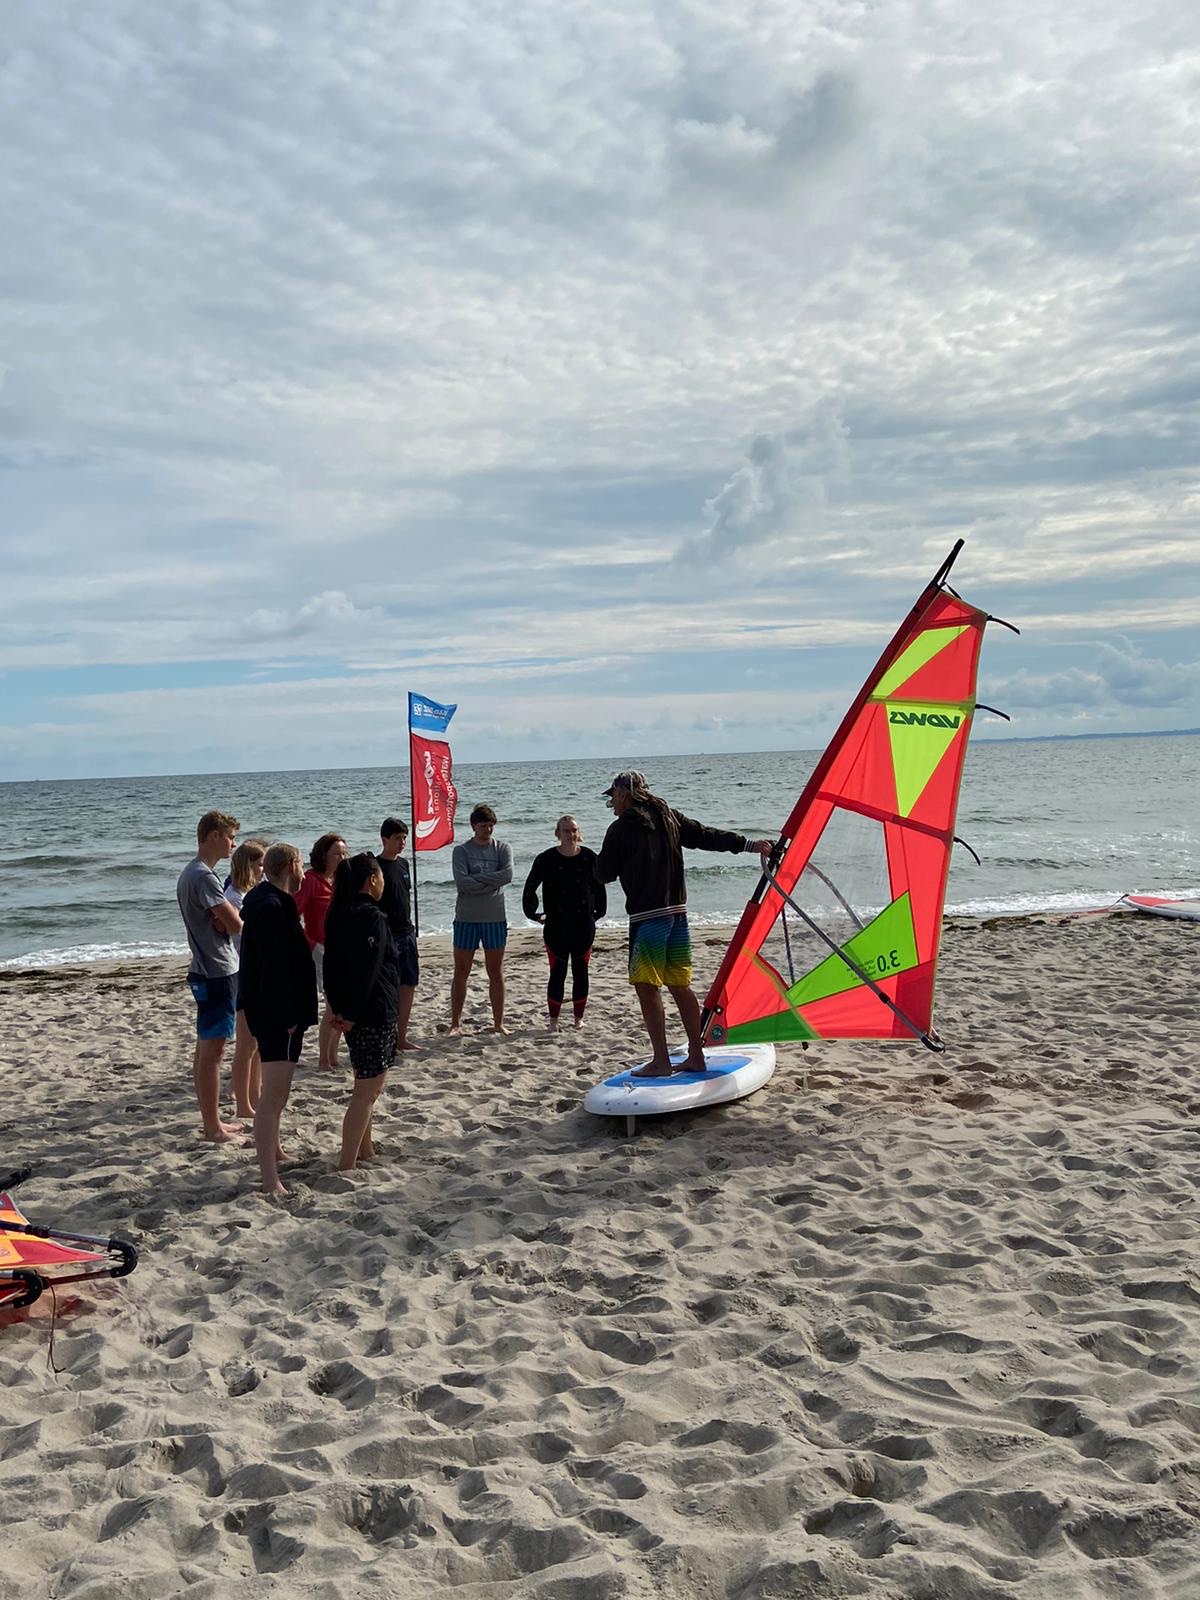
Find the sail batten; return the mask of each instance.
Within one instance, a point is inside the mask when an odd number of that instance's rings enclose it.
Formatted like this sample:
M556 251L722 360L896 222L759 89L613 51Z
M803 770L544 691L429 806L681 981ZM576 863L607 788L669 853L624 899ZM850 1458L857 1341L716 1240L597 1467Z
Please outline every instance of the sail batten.
M979 651L988 616L943 587L958 545L891 639L811 775L783 828L773 862L747 906L704 1006L704 1037L711 1044L800 1039L917 1037L938 1049L931 1022L942 913L963 765L974 714Z

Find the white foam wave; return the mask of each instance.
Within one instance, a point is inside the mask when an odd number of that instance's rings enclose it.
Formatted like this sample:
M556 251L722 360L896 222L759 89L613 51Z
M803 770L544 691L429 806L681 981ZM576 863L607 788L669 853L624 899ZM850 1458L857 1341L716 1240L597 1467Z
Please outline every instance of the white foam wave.
M971 917L1038 914L1102 909L1115 904L1125 890L1119 889L1103 891L1074 891L1058 893L1035 892L957 901L945 906L945 915Z
M158 941L130 941L83 944L31 951L0 961L0 971L28 970L156 958L179 957L189 954L186 943Z

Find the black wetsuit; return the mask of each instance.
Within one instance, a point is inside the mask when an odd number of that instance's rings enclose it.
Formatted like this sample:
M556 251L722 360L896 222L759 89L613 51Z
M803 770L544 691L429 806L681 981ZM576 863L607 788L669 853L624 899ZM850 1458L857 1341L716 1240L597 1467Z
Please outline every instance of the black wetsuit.
M524 886L522 901L524 913L532 919L537 915L539 887L545 914L543 933L550 969L547 991L547 1006L552 1019L557 1017L562 1006L568 965L572 975L572 1006L577 1021L583 1015L589 991L588 965L595 936L596 921L607 912L606 891L595 875L596 854L584 846L575 856L565 856L555 846L536 856Z

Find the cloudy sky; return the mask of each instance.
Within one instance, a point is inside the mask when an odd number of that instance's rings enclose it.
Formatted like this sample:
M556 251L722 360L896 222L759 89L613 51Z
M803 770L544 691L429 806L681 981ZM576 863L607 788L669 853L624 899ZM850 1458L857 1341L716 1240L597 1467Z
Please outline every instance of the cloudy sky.
M0 71L0 457L7 603L0 638L0 777L391 764L404 760L405 690L459 703L455 748L460 761L820 746L889 633L955 539L967 538L955 578L964 595L1024 629L988 638L980 690L1024 735L1200 726L1200 117L1200 25L1192 0L1007 0L651 0L581 6L532 0L155 0L8 6Z

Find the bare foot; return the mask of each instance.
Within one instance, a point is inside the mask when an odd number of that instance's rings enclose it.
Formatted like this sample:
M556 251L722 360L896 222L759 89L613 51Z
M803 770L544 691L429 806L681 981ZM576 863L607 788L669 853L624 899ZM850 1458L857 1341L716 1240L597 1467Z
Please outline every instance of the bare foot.
M215 1131L204 1130L203 1135L204 1140L215 1143L233 1143L240 1144L244 1142L244 1135L243 1130L239 1124L228 1124L220 1123Z
M274 1198L286 1198L289 1192L282 1183L277 1178L275 1185L269 1188L264 1185L262 1192L269 1197Z
M576 1018L574 1021L573 1026L576 1031L583 1027L583 1018Z
M683 1068L677 1068L671 1063L659 1064L652 1061L630 1070L630 1076L638 1078L659 1078L672 1076Z
M318 1066L319 1070L325 1072L334 1072L337 1068L337 1062L319 1061Z
M238 1105L235 1109L235 1117L249 1122L253 1122L255 1108L251 1106L250 1107Z
M420 1049L420 1045L412 1041L405 1040L403 1041L398 1041L397 1050L406 1052L411 1051L416 1051Z
M461 1025L457 1023L451 1023L446 1030L447 1036L461 1036Z
M557 1032L559 1028L559 1020L555 1017L549 1017L547 1024L548 1032Z
M512 1030L502 1024L495 1024L489 1031L495 1034L510 1037Z

